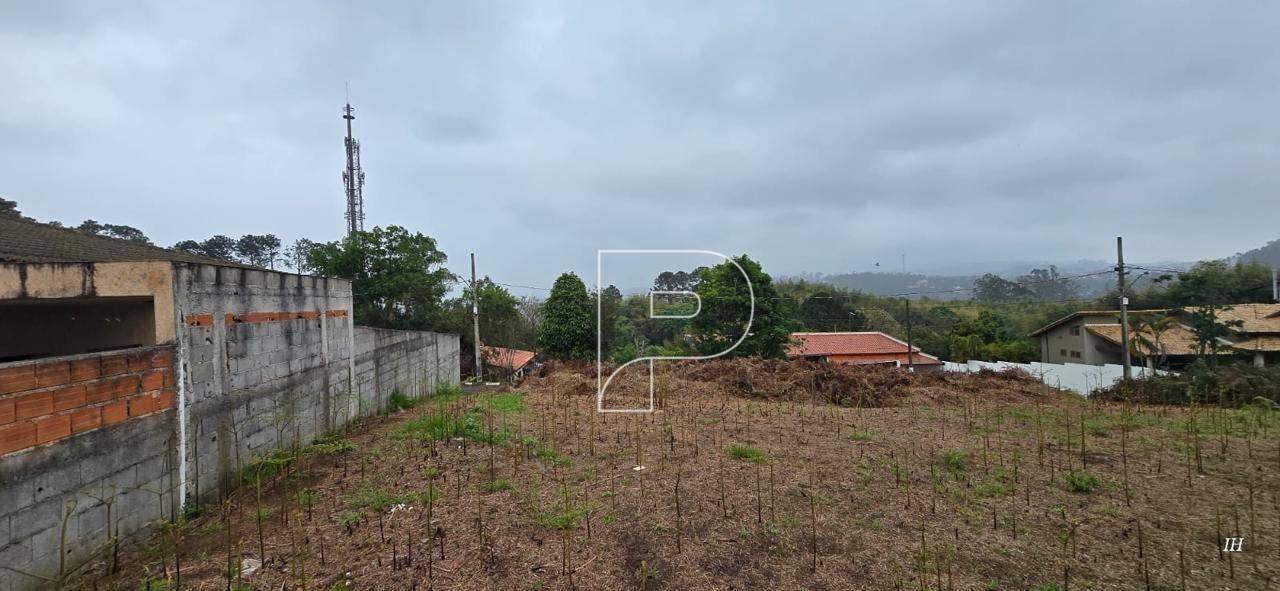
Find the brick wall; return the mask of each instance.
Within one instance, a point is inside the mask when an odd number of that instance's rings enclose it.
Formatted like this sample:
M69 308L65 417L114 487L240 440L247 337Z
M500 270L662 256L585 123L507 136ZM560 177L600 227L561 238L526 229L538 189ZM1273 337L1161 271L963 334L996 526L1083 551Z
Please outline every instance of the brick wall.
M0 565L53 578L63 555L68 566L77 565L108 544L109 532L125 538L156 519L172 516L177 502L173 489L175 398L172 345L0 365ZM0 591L47 587L40 580L3 569L0 573ZM61 536L64 518L68 541L64 547ZM111 522L107 520L106 501L112 502Z
M175 401L172 347L158 347L121 353L92 354L0 365L0 455L54 442L83 432L108 426L138 417L173 408Z
M281 448L306 444L363 416L383 411L393 391L423 397L443 383L458 383L458 335L372 329L353 326L350 282L238 268L177 264L173 265L173 331L176 342L162 347L0 365L0 564L52 578L64 554L68 568L78 566L106 544L109 530L124 538L157 520L174 518L186 501L206 505L214 502L242 467ZM45 588L40 580L0 569L0 591ZM59 543L64 516L67 523L67 548ZM114 501L109 525L104 498Z

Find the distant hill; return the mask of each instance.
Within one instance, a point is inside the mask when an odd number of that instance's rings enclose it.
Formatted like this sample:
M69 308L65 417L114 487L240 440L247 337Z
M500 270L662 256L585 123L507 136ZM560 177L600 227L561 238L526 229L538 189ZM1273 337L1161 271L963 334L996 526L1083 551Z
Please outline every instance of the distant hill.
M819 275L808 279L876 295L893 295L906 293L941 292L927 294L930 298L944 300L968 299L971 294L967 289L972 287L977 276L959 276L929 275L909 273L883 273L860 272L830 275ZM959 289L967 291L952 291Z
M1252 262L1259 263L1274 268L1280 268L1280 238L1269 242L1264 246L1242 253L1238 253L1233 259L1245 262Z
M807 273L791 278L823 283L876 295L920 294L912 297L942 300L971 300L974 281L983 274L991 273L1013 281L1035 269L1047 269L1053 264L1061 275L1071 277L1079 292L1077 297L1090 298L1102 296L1115 287L1115 277L1109 270L1114 263L1082 260L1064 263L1008 262L993 262L986 265L972 263L963 268L970 273L952 274L855 272L836 274ZM1188 269L1193 264L1183 262L1131 263L1129 264L1160 269Z

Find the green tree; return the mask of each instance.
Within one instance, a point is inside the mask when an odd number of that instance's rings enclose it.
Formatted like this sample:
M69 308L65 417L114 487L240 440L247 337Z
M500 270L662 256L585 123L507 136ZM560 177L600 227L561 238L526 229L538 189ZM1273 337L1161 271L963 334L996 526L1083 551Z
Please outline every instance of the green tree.
M274 268L275 261L279 259L281 243L280 239L272 234L258 235L246 234L236 241L235 250L239 257L247 263L254 266L268 268Z
M1057 301L1075 298L1079 295L1079 289L1072 280L1062 277L1054 265L1050 265L1048 269L1033 269L1030 274L1019 277L1018 282L1022 288L1029 292L1032 297L1039 301Z
M900 336L905 338L905 330L902 324L889 312L879 307L865 309L861 311L866 320L865 325L866 330L880 332L894 336Z
M0 198L0 218L23 220L30 220L19 211L17 202Z
M1134 343L1135 352L1144 356L1152 367L1163 367L1167 358L1166 347L1162 341L1165 333L1177 324L1177 318L1164 313L1138 313L1129 315L1130 334Z
M1168 296L1179 305L1210 306L1220 306L1236 303L1255 303L1270 302L1271 282L1270 269L1260 264L1246 263L1229 264L1223 261L1205 261L1197 264L1187 271L1179 274L1168 290Z
M370 326L406 329L425 329L439 319L442 299L456 276L443 267L448 257L437 248L435 240L420 233L411 233L402 227L390 226L351 234L341 241L318 244L308 254L307 264L320 275L352 279L355 319L358 323Z
M980 301L991 302L1004 302L1025 299L1033 295L1031 291L1019 284L1005 279L997 275L989 273L983 275L974 281L974 298Z
M603 358L610 358L614 349L618 346L623 335L621 323L621 311L623 303L623 297L619 289L613 285L609 285L599 293L600 340L601 354Z
M821 290L805 298L799 307L799 316L801 321L806 329L817 331L854 331L863 330L866 325L866 319L859 311L848 306L848 299L839 294L829 290Z
M285 249L284 256L288 263L296 273L309 273L313 271L308 265L308 254L317 244L313 241L305 238L301 238L294 241L290 246Z
M692 291L698 281L697 270L692 273L684 271L665 271L659 274L654 282L653 289L656 291Z
M100 223L91 219L82 222L76 229L82 232L124 240L138 244L151 245L149 238L140 230L131 226Z
M555 282L548 298L541 308L541 324L539 328L537 341L541 353L552 358L585 360L594 359L596 352L595 311L583 281L575 274L570 272L561 275Z
M799 325L797 308L793 300L779 297L771 278L759 264L744 254L734 258L736 265L726 262L700 270L695 292L703 299L703 310L690 323L694 348L704 355L714 354L725 350L741 337L751 310L751 290L754 290L754 316L748 337L728 355L742 356L783 357L792 330ZM745 279L738 266L747 274ZM750 281L750 291L745 281Z
M494 282L487 276L477 281L474 288L468 283L459 297L448 300L444 305L447 317L446 328L460 335L462 351L471 351L474 343L474 332L472 324L472 310L473 296L478 296L481 341L482 345L526 349L532 347L531 335L519 308L519 301L504 287Z
M183 240L173 245L173 249L221 260L235 262L242 262L236 256L236 240L223 235L216 235L208 239L200 242L192 240Z

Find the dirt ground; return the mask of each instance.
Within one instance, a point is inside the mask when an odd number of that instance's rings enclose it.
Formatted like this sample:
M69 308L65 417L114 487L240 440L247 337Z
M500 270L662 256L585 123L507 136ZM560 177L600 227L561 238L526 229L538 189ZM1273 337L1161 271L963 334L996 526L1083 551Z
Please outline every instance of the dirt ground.
M105 561L87 568L79 583L85 589L612 589L733 590L782 589L1268 589L1280 574L1280 515L1276 495L1280 465L1280 422L1274 411L1100 406L1043 387L1033 380L993 375L905 376L902 372L767 362L722 361L671 367L658 375L658 411L646 414L595 413L595 368L555 368L509 392L447 395L357 425L341 436L245 470L245 483L224 503L211 502L199 517L123 549L115 574ZM621 378L618 392L644 393L643 382L634 375ZM1224 537L1243 537L1241 552L1221 552ZM261 474L261 501L251 474Z

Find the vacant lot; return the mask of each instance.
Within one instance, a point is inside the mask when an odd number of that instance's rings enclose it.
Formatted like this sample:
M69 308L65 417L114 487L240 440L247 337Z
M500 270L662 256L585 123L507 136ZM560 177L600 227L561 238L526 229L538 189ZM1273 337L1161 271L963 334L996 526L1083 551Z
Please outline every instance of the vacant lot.
M181 588L204 589L1142 589L1263 589L1280 573L1280 517L1276 497L1280 460L1276 412L1265 408L1238 410L1097 406L1016 378L986 375L929 377L874 370L738 361L671 367L659 377L660 411L642 416L594 413L595 370L560 369L509 392L442 396L359 425L343 436L244 468L243 485L229 500L206 507L200 517L124 549L114 575L109 564L95 564L82 578L83 587L173 589L179 575ZM1243 537L1241 553L1221 553L1223 537Z

